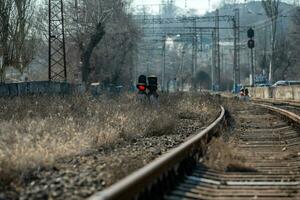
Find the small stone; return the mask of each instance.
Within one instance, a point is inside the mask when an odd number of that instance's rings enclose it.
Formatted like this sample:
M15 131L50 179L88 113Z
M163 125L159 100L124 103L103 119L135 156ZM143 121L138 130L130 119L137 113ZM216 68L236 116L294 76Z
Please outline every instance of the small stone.
M287 149L287 147L285 147L281 150L284 151L288 150Z
M45 192L41 191L35 195L36 199L48 199L48 194Z
M101 184L103 187L106 186L106 182L104 181L103 180Z
M5 195L4 194L0 194L0 200L6 200L7 199Z
M61 195L63 193L60 191L53 191L51 194L52 197L57 197Z
M54 183L57 184L61 183L62 179L63 178L59 177L55 179Z
M150 151L152 154L157 155L161 155L161 150L156 148L151 148Z

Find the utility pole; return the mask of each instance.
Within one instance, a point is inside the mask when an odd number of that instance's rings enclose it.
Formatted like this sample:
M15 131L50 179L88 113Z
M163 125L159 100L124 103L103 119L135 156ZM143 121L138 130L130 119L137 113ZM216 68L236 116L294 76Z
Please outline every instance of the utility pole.
M196 73L197 66L197 62L198 46L198 41L196 29L197 24L195 19L193 19L193 25L194 31L192 41L192 47L193 45L192 54L192 71L191 69L192 74L192 78L194 78Z
M211 73L212 88L211 89L213 92L215 89L215 77L216 63L215 46L216 48L215 41L215 30L213 30L212 33L212 58Z
M191 70L192 74L192 88L195 89L194 79L196 75L197 67L198 63L197 61L198 57L197 59L198 53L198 40L197 35L195 32L192 39L192 47L193 45L192 54L192 72Z
M224 50L222 47L221 54L221 71L223 74L225 70L224 57Z
M255 80L254 65L254 61L253 52L253 48L251 48L251 86L253 87L255 84Z
M149 56L147 56L146 61L146 72L147 78L150 74L150 67L149 64L150 66L150 61Z
M241 84L240 66L240 12L238 7L236 10L237 26L237 31L236 29L237 33L237 70L236 68L237 72L237 83L240 84Z
M184 89L184 78L183 74L184 60L186 52L186 48L187 44L184 44L183 48L182 49L181 61L180 70L180 83L181 91L185 90Z
M195 17L192 22L193 22L193 27L192 44L192 61L191 78L192 88L193 90L197 88L195 88L194 80L196 73L197 63L198 47L197 30L196 31L197 23Z
M255 80L254 65L254 60L253 49L255 45L255 43L253 39L254 39L254 30L251 28L247 31L248 39L249 37L248 46L250 48L250 52L251 56L250 54L251 64L251 86L253 87L255 84Z
M198 37L196 33L195 38L195 44L196 42L195 47L195 66L194 71L194 75L195 77L198 69Z
M234 57L233 64L234 62L233 67L233 78L234 84L233 88L234 92L237 92L237 75L236 71L237 67L237 33L236 28L237 30L237 26L236 15L233 22L234 36Z
M3 70L4 60L3 51L1 47L0 50L0 83L3 83L4 79L3 81L4 75L4 68Z
M203 52L203 34L201 30L200 35L200 39L201 45L200 43L201 47L200 45L200 51Z
M216 54L216 83L215 88L218 92L220 87L221 82L221 78L220 61L220 35L219 18L219 11L217 8L216 12L215 21L215 31L216 29L215 38L215 42L216 48L215 46Z
M161 81L162 91L165 91L165 87L166 71L166 36L163 36L163 41L162 56L163 61L162 64L161 75L162 79Z
M212 52L212 68L211 72L212 80L212 89L213 91L216 90L218 91L220 86L220 36L219 17L219 10L217 9L215 13L215 19L214 17L215 24L215 28L213 29L212 36L212 47L213 45Z
M49 34L48 32L49 40L49 58L48 75L49 81L67 81L66 57L65 39L64 26L64 20L63 1L61 0L49 0Z
M234 92L237 92L237 87L240 83L240 62L239 55L240 57L239 46L240 35L239 30L239 9L235 9L235 16L233 19L234 38L234 61L233 72L234 88Z
M194 77L195 71L195 42L196 44L195 39L195 35L193 35L192 38L192 60L191 73L192 79Z

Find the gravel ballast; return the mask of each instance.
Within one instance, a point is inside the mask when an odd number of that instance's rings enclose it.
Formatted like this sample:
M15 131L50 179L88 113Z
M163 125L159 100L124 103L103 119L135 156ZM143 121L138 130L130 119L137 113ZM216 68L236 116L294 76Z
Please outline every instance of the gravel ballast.
M212 97L207 94L194 94L190 95L176 94L169 96L162 96L161 99L160 111L154 111L163 116L151 121L150 126L145 128L143 134L132 134L120 132L114 142L91 146L72 154L56 158L51 164L45 165L40 165L36 168L32 169L30 173L24 178L11 181L9 185L2 186L0 192L0 199L84 199L107 187L136 170L144 166L156 158L185 141L189 137L213 122L219 115L220 109ZM179 105L186 104L187 108L174 109L175 107L168 108L169 104ZM157 108L150 108L150 110Z

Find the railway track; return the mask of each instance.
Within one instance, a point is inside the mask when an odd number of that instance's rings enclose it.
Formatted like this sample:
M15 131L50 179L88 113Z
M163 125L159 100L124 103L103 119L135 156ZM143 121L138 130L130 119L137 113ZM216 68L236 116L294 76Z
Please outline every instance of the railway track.
M287 110L294 113L298 115L300 115L300 102L290 101L279 101L269 100L265 100L259 99L261 100L256 99L255 102L257 102L263 104L269 105L286 110Z
M273 200L294 199L300 199L300 131L290 124L300 123L300 117L285 110L269 106L250 105L248 110L242 110L238 112L236 117L240 119L242 132L240 132L236 146L238 154L246 158L244 166L221 171L206 166L200 162L200 158L204 155L210 138L222 130L221 128L224 124L225 113L223 107L219 118L209 127L190 140L180 146L169 153L104 191L97 194L91 198L91 200L118 199L164 199L169 200L188 199L212 199L216 200L253 199ZM289 120L284 119L283 116Z
M298 105L293 104L281 103L274 103L270 105L272 105L272 106L286 110L294 113L298 115L300 115L300 104Z

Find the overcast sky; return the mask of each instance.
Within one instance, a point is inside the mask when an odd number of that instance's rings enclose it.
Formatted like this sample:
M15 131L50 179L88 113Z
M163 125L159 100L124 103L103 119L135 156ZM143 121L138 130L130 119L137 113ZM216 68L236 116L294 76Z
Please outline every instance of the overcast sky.
M210 4L208 0L186 0L187 2L187 8L189 9L193 8L198 10L199 13L204 13L219 4L221 0L210 0ZM162 3L161 2L161 0L134 0L134 5L151 5L151 6L153 10L157 10L158 8L158 4ZM180 8L185 8L185 0L175 0L177 6L182 7Z
M193 8L198 10L199 14L203 14L207 11L216 9L223 0L186 0L187 4L187 8L189 9ZM153 5L151 6L155 11L158 7L158 4L161 3L161 0L134 0L134 5ZM185 0L174 0L179 7L185 8ZM254 0L236 0L236 2L249 2ZM283 0L286 2L292 3L295 0Z

